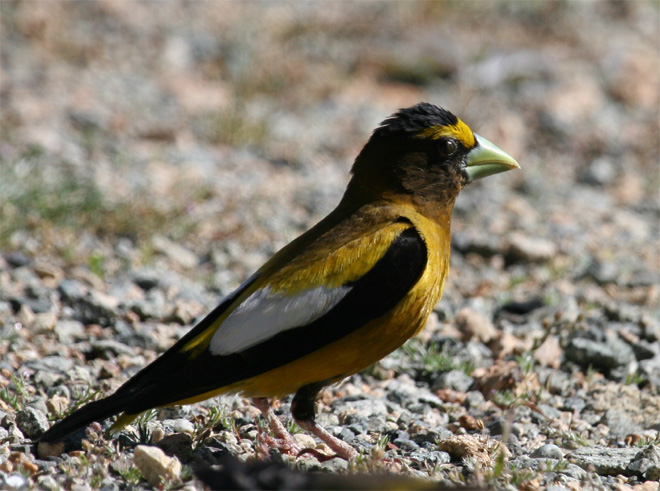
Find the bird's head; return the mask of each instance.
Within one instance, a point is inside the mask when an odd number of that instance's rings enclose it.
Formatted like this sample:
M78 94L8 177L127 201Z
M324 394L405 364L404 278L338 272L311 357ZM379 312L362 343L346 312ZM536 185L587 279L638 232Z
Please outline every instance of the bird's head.
M421 103L401 110L384 120L375 131L356 159L352 169L353 177L347 193L358 193L369 196L369 199L382 198L410 199L418 204L453 204L460 190L471 181L520 167L514 159L489 141L473 133L467 125L449 111L428 103Z

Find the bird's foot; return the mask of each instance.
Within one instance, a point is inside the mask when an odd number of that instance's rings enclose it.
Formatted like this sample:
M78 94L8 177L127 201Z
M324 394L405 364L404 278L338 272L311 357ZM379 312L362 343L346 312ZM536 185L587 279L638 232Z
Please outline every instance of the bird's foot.
M262 431L259 436L256 448L258 455L264 458L269 458L271 450L276 449L281 453L296 458L300 458L306 455L311 456L321 463L337 458L338 454L329 455L315 448L309 447L303 447L297 443L293 437L289 438L276 438Z
M318 437L333 451L335 455L327 455L313 448L301 448L283 424L275 414L266 398L253 398L252 403L259 409L271 428L274 438L266 435L263 446L259 450L261 455L268 455L269 448L276 448L285 454L300 457L307 454L313 455L320 463L339 457L348 461L358 456L357 451L347 443L335 437L313 421L301 420L296 421L301 428Z
M267 456L270 449L275 448L284 454L296 456L303 450L296 442L294 438L275 414L266 398L253 398L252 402L262 413L273 433L274 437L264 434L260 437L261 443L258 449L260 454Z
M310 455L314 457L319 463L323 463L341 456L337 454L328 455L314 448L307 447L303 449L297 454L297 459L305 455Z
M301 453L311 453L321 462L323 462L338 457L343 459L349 461L357 457L358 453L352 446L340 439L332 435L326 430L313 421L297 420L297 424L303 429L316 436L322 440L336 455L327 456L313 449L305 449Z
M294 457L296 457L304 451L295 441L292 437L286 438L276 438L263 432L259 436L256 448L258 454L266 459L269 456L272 449L277 449L280 453Z

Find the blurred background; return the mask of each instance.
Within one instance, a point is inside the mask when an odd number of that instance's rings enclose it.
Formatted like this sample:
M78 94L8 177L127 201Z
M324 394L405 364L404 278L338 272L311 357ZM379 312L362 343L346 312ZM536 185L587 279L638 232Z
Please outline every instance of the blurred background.
M467 188L457 206L455 231L464 232L462 248L500 250L502 237L516 232L538 241L528 253L564 257L562 269L594 260L611 265L615 275L658 272L659 118L659 6L653 2L458 2L154 2L101 0L92 2L5 1L0 4L2 36L0 183L0 248L63 264L88 264L104 275L130 265L149 263L168 252L170 240L193 253L180 267L194 276L202 271L211 284L238 281L277 249L328 212L341 196L352 160L377 124L397 109L424 100L449 108L474 129L517 158L524 170L495 177ZM209 256L219 246L228 254L229 263L205 271L194 258Z

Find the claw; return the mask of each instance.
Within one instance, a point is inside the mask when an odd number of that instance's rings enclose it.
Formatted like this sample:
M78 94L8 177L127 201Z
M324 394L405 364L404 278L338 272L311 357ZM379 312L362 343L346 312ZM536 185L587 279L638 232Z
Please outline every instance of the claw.
M311 448L300 449L300 447L273 411L266 398L252 398L253 404L260 410L267 421L275 437L267 437L267 445L278 449L283 453L299 457L306 454L311 454L320 462L324 462L332 459L338 457L348 461L355 458L358 454L356 450L347 443L332 435L323 428L315 423L313 419L296 419L297 423L305 430L321 439L331 450L335 452L333 455L327 455ZM267 447L259 451L267 456Z
M312 448L305 448L300 451L295 458L299 458L302 456L307 454L311 454L315 458L316 458L319 463L323 463L327 461L331 460L335 458L344 458L338 454L328 455L323 453L316 449Z

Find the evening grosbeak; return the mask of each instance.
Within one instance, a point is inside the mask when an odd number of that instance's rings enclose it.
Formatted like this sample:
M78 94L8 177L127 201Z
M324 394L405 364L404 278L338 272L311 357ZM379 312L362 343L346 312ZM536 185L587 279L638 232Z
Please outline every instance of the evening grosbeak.
M149 408L192 403L228 392L250 397L266 418L283 449L294 452L299 450L269 405L267 398L278 398L295 393L290 409L297 425L320 438L339 456L349 460L357 455L356 450L315 423L314 401L320 389L374 364L420 331L439 299L449 270L451 210L460 190L470 181L519 167L515 160L490 142L472 132L465 123L446 110L425 102L399 111L382 122L356 158L345 194L334 211L275 255L162 356L136 374L109 397L85 405L53 426L40 439L38 449L41 456L57 454L67 449L66 439L91 423L122 413L111 430L118 430Z

